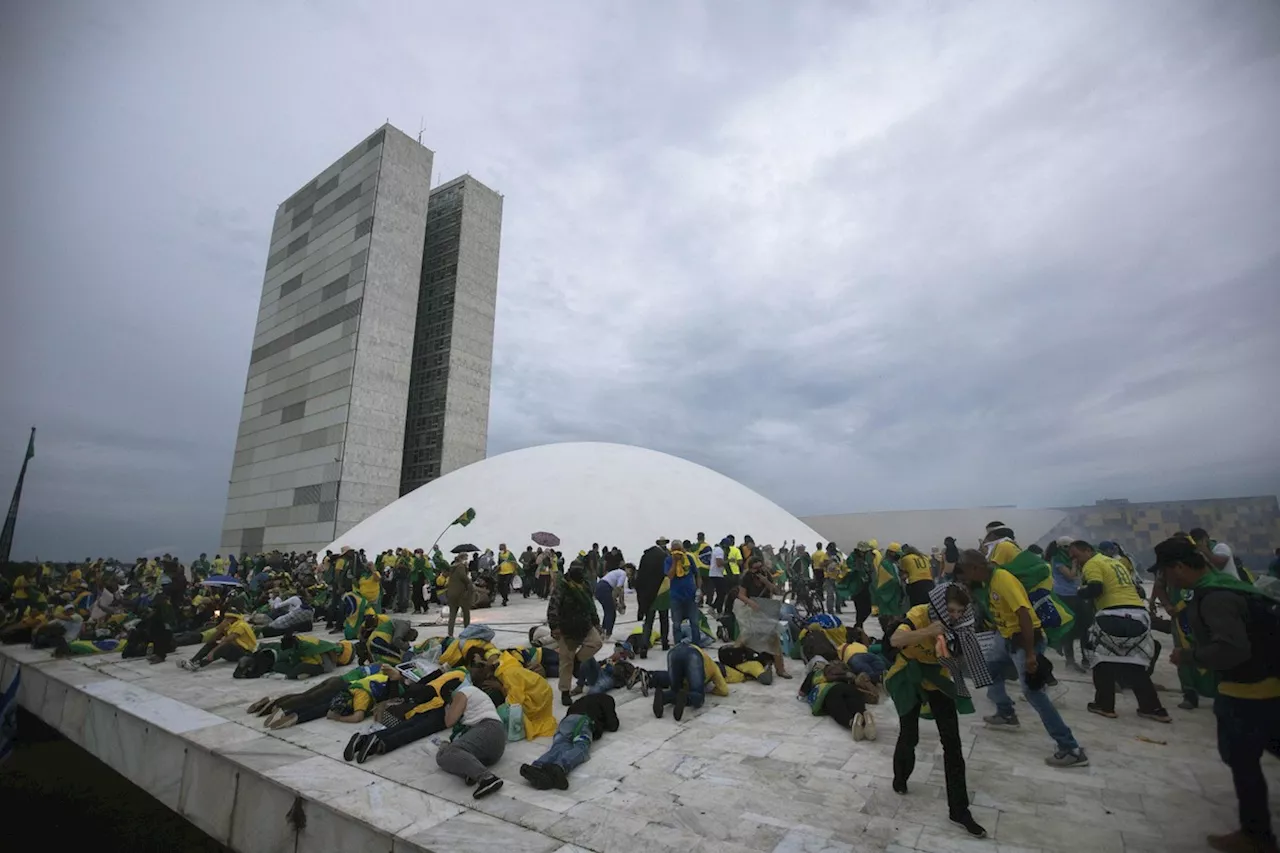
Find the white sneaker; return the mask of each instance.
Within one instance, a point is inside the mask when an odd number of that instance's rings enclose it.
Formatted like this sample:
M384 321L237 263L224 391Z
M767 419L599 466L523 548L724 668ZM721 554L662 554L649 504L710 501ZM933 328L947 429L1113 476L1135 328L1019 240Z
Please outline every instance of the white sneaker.
M868 710L861 715L864 723L864 739L868 741L875 741L877 738L877 730L875 721L872 713Z
M865 739L865 721L864 714L858 712L854 717L851 723L851 730L854 741L860 741Z

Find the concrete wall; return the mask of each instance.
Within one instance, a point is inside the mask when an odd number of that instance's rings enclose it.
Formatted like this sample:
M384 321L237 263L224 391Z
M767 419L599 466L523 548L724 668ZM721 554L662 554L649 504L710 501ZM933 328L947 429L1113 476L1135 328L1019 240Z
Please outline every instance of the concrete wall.
M342 463L342 491L338 502L336 537L399 496L412 349L419 293L433 154L396 129L387 126L368 263L366 296L357 338L350 411Z
M220 551L306 550L328 543L339 532L396 497L407 384L407 344L416 294L432 154L388 125L371 135L279 206L274 222L229 487Z

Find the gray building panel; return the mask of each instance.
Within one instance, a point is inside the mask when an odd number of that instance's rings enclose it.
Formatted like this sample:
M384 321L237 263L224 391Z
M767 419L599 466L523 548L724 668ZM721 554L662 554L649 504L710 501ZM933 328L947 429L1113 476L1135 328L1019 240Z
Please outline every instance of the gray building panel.
M391 126L383 126L279 205L272 226L221 539L221 552L321 549L355 524L395 500L407 488L482 458L485 454L502 197L467 176L430 190L433 154Z

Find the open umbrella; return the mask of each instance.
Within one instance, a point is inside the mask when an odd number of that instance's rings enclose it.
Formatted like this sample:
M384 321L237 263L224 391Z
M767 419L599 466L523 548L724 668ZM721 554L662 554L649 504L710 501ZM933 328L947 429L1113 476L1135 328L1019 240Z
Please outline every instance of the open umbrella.
M478 547L472 544L460 544L451 549L451 553L456 554L472 552L476 552L480 550Z
M200 585L214 587L240 587L244 585L234 577L229 575L212 575L202 581Z
M560 538L554 534L549 532L541 531L532 534L532 541L536 544L542 547L558 547L561 543Z

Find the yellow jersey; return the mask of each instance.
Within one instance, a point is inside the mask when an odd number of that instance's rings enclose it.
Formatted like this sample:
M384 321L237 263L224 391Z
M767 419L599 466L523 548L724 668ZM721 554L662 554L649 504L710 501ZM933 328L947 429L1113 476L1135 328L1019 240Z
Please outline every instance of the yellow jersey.
M372 602L376 602L380 600L381 596L381 575L376 571L369 571L361 576L357 583L357 590L359 595L367 601Z
M236 645L248 652L254 652L257 648L257 637L251 625L241 618L233 622L226 632L223 638L233 640Z
M1145 606L1135 587L1131 572L1119 561L1100 553L1097 553L1083 565L1082 574L1084 584L1101 583L1103 590L1102 595L1095 600L1098 610L1121 606L1142 608Z
M1021 631L1018 615L1019 610L1026 609L1029 614L1033 630L1040 629L1041 624L1031 604L1026 590L1014 575L1006 570L997 568L992 573L989 585L990 612L996 627L1002 637L1010 638Z
M1000 542L996 545L988 559L991 562L1001 566L1008 565L1021 553L1021 549L1012 541L1007 539Z
M908 584L920 581L932 581L932 570L928 558L918 554L907 554L900 559L899 566L900 571Z
M503 551L498 555L499 565L499 575L514 575L517 570L517 564L514 555L509 551Z
M705 650L695 647L702 657L704 665L704 676L709 687L708 691L718 696L729 696L729 691L728 683L720 669L718 663L712 659Z

